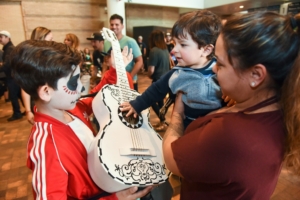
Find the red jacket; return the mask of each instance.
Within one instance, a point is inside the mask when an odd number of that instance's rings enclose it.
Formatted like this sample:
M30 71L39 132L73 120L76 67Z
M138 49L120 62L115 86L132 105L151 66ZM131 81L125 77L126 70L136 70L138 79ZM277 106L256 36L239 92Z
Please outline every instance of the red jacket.
M35 124L32 129L27 148L27 165L32 171L32 182L34 197L36 199L51 199L55 200L66 199L86 199L95 196L103 191L94 183L89 174L87 162L87 151L91 141L94 137L88 117L92 113L91 106L92 98L87 98L78 102L75 108L68 112L73 116L74 120L67 124L65 124L47 115L37 112L35 114ZM102 198L104 200L118 200L114 193L112 195Z
M90 93L94 93L100 91L104 85L109 84L116 84L117 82L117 78L116 69L112 67L110 67L110 69L104 73L104 74L99 84L94 88L90 91ZM133 85L132 77L131 77L130 73L126 72L127 74L129 85L132 90L134 88Z

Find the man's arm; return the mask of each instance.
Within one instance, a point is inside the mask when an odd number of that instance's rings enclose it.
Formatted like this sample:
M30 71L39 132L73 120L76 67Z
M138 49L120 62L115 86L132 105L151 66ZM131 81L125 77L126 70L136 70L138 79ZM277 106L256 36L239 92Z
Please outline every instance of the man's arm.
M131 77L133 77L139 72L143 65L143 61L142 56L139 56L134 59L135 63L134 67L133 68L130 73L131 75Z
M146 47L144 45L143 52L143 56L146 56Z
M155 70L155 66L148 66L148 74L147 74L149 78L151 78Z

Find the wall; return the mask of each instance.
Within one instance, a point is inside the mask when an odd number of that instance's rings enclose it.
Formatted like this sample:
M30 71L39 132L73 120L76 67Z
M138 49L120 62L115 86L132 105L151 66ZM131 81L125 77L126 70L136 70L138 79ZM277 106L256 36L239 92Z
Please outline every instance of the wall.
M34 28L38 26L43 26L52 30L54 41L63 42L64 38L67 33L74 33L80 38L80 48L88 47L91 48L90 41L86 40L93 32L99 32L107 18L105 18L104 9L105 6L98 3L98 0L60 0L44 1L40 0L36 1L32 0L23 0L20 2L1 2L0 5L1 12L5 11L5 15L0 15L0 30L9 30L13 36L12 40L16 46L20 42L30 38L31 33ZM103 16L103 19L99 18Z
M21 6L20 2L1 2L0 5L1 14L0 17L0 30L6 30L10 32L11 33L11 37L12 43L16 45L22 41L26 40L25 39L24 24L23 26L22 13ZM2 45L0 44L1 49L2 49Z
M179 8L169 7L163 7L143 5L129 4L125 4L126 6L125 10L126 14L126 34L129 36L133 36L133 27L140 26L154 26L169 27L171 28L179 17Z
M205 0L204 3L204 8L209 9L209 8L218 6L230 4L235 3L243 2L247 2L249 0Z
M204 7L205 1L215 1L213 0L125 0L127 1L131 4L137 4L150 5L163 6L174 7L199 9L203 9ZM217 0L220 1L220 2L225 0Z
M72 33L78 36L80 40L81 48L86 46L90 46L90 42L85 39L95 32L99 31L102 27L104 23L100 19L99 5L93 1L83 1L83 2L72 0L74 1L27 1L23 0L22 3L23 14L25 34L27 39L29 39L32 31L35 27L40 26L44 26L52 30L54 40L62 43L67 33Z
M63 42L64 38L67 33L74 33L79 37L81 45L80 46L81 49L87 47L91 48L90 42L86 38L90 36L93 32L98 32L104 26L109 27L108 19L109 19L105 11L105 5L97 0L53 0L49 1L37 0L23 0L19 2L5 1L0 3L0 11L5 11L5 15L0 15L0 30L7 30L11 32L13 41L15 45L26 39L29 39L33 29L38 26L43 26L51 29L53 33L54 41ZM125 4L126 20L127 25L126 30L126 35L133 36L133 26L155 26L172 27L179 16L179 8L171 7L165 7L141 5L127 3Z

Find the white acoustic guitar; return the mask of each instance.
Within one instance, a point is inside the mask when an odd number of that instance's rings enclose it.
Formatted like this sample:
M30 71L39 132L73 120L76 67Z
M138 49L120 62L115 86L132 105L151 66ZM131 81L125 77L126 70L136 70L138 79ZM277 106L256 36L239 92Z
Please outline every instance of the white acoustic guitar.
M135 99L140 93L130 89L127 77L119 42L113 31L103 27L102 32L104 38L111 42L113 51L117 74L117 85L105 85L94 98L92 105L94 113L100 125L100 130L88 153L88 165L91 176L95 183L102 189L108 192L116 192L134 186L145 187L151 185L160 184L168 180L169 173L165 166L162 151L162 138L155 132L150 124L149 117L149 110L144 110L137 118L129 117L125 117L126 113L120 111L120 103Z

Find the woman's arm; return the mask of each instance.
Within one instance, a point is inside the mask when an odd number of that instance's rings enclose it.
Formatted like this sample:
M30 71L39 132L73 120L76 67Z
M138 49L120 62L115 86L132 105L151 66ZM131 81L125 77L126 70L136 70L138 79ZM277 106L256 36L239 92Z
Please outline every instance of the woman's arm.
M154 72L155 68L155 66L148 66L148 74L147 74L149 78L151 78Z
M29 94L27 94L22 88L21 90L21 94L25 109L26 117L28 122L33 125L34 123L34 115L31 110L31 105L30 105L31 103L30 102L31 98Z
M163 152L165 163L168 169L173 173L177 175L182 176L175 161L173 156L173 152L171 147L171 143L175 141L181 137L183 135L184 131L183 120L185 116L184 115L184 105L181 99L182 99L182 93L178 93L175 103L170 123L167 129L163 138Z

